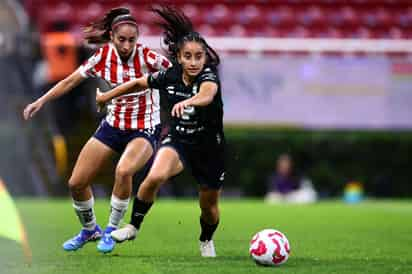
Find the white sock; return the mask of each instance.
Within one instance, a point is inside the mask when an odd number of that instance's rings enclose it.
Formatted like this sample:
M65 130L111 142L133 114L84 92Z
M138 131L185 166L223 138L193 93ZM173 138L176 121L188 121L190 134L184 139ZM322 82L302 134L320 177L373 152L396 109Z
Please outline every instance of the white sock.
M89 200L85 201L77 201L73 200L73 206L75 210L80 222L85 230L94 230L96 226L96 216L95 216L93 207L94 205L94 199L92 196Z
M128 207L129 202L130 198L124 200L120 199L114 195L112 193L111 200L111 210L110 215L109 222L108 226L119 228L118 227L126 212Z

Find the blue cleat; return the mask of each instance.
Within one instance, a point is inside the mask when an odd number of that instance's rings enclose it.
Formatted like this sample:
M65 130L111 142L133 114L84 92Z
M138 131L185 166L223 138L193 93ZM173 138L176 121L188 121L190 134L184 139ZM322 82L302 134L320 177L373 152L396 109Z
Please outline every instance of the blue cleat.
M115 242L113 238L111 236L111 232L117 229L115 227L107 226L102 237L98 243L97 248L98 251L102 253L109 253L113 250L115 246Z
M83 247L84 244L91 241L96 241L96 240L101 238L102 236L102 232L101 228L97 225L96 225L95 229L91 231L90 230L82 229L79 234L65 242L63 245L63 249L66 251L75 251Z

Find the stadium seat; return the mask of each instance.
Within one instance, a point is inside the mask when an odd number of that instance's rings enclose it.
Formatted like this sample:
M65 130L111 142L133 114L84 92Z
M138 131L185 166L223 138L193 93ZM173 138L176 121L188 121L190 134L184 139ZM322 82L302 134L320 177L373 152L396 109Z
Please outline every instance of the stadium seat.
M93 2L87 5L81 6L80 5L75 14L76 18L76 24L78 25L85 26L92 22L96 21L103 17L106 11L104 9L101 4Z
M233 23L233 18L231 13L227 6L222 4L219 4L212 6L210 10L206 13L205 14L205 23L207 23L213 26L219 25L222 26L227 26Z
M397 0L395 5L395 0L313 0L309 1L287 0L191 0L178 0L174 2L176 6L181 8L199 30L210 35L225 35L282 37L363 38L384 37L390 39L409 38L412 26L412 2L407 0ZM59 20L67 20L73 29L78 26L82 26L99 18L111 8L121 6L125 6L125 2L120 0L98 0L88 3L81 0L73 0L69 2L64 2L57 0L48 0L42 1L43 8L39 9L39 2L34 0L26 0L24 3L33 21L37 23L41 31L48 31L53 23ZM153 25L157 19L156 15L147 11L147 7L153 3L148 0L132 1L126 4L142 26L141 31L145 33L160 33ZM156 2L159 3L168 2L165 0Z
M38 21L39 29L42 31L51 31L53 28L53 24L57 22L64 22L68 23L69 27L73 22L73 15L74 11L71 5L67 3L59 3L59 4L51 6L46 6L42 14L38 17Z
M240 24L247 27L260 27L264 25L265 21L262 9L255 5L248 5L243 8L238 10L237 11L235 16L236 18L236 23Z
M181 7L181 8L184 13L190 18L194 25L200 25L204 23L204 15L201 11L196 5L190 4L186 4Z

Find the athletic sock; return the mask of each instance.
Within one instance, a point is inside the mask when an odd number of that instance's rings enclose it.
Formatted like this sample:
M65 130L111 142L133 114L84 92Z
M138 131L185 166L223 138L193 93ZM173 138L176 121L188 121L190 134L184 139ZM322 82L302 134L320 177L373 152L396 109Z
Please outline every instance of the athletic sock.
M218 220L216 224L209 225L211 224L207 224L201 217L200 219L201 233L199 239L199 240L203 242L205 241L209 241L211 240L213 235L217 228L219 223L219 221Z
M94 199L92 196L89 200L85 201L79 201L73 200L73 206L78 217L80 222L84 229L89 230L94 230L96 226L96 216L95 216L93 207L94 205Z
M144 217L149 210L153 204L153 202L146 202L142 201L136 197L134 200L133 205L133 210L132 212L130 224L131 224L137 229L139 229L143 221Z
M112 193L111 200L111 208L108 226L115 227L113 228L118 228L119 225L124 216L124 215L127 210L129 202L129 198L127 199L120 199L114 195Z

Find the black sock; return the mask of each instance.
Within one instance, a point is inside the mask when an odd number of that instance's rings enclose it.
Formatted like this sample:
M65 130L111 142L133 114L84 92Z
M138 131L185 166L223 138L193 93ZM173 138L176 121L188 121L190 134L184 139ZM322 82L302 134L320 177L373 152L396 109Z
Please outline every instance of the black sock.
M140 200L136 197L134 200L133 204L133 208L131 218L130 224L131 224L137 229L139 229L144 218L144 217L149 210L153 204L153 202L145 202Z
M219 221L217 221L217 223L212 225L208 224L201 218L200 219L201 233L199 239L201 241L209 241L211 240L214 233L217 228Z

